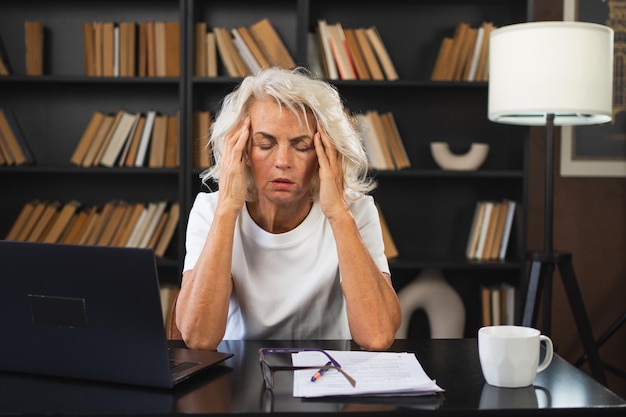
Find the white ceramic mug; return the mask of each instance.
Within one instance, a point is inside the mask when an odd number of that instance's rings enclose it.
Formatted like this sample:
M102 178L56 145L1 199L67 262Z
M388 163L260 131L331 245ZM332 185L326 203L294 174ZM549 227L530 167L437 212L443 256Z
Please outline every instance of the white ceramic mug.
M539 330L533 328L518 326L505 325L501 326L486 326L478 330L478 344L480 361L483 374L488 384L499 387L513 388L526 387L532 384L537 373L547 368L553 358L553 345L550 338L541 334ZM541 342L545 343L546 347L544 360L539 365L540 347Z

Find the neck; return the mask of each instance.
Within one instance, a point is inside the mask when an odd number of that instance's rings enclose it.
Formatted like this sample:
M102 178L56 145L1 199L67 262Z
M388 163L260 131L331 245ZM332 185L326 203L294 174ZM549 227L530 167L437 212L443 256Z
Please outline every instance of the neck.
M306 201L285 205L276 205L275 203L259 201L247 203L248 212L256 224L267 232L276 234L288 232L294 229L303 222L309 213L312 207L312 202Z

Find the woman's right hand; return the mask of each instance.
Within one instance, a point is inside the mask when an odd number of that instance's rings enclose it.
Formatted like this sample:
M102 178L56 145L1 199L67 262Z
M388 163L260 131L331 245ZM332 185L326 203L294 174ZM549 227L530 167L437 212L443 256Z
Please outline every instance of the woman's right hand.
M246 187L244 175L246 146L248 142L250 129L250 117L248 116L231 131L226 136L224 142L224 150L219 162L220 166L219 195L220 205L224 208L229 208L238 211L242 208L245 203L246 193Z

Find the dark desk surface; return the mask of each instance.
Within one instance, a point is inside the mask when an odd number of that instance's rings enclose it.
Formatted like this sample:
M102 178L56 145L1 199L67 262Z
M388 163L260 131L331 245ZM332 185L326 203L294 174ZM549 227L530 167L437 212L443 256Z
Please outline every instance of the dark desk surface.
M124 414L130 415L165 414L220 414L239 413L251 415L267 412L321 414L344 412L371 414L376 412L421 413L440 415L500 415L505 410L506 415L552 414L626 415L626 402L585 374L556 355L548 369L537 376L533 387L518 389L500 389L486 385L480 369L476 339L455 339L451 340L397 340L390 350L415 352L426 373L446 391L435 396L400 398L355 398L303 400L292 396L292 372L277 372L274 392L264 391L257 352L260 347L315 347L339 350L358 348L347 341L224 341L218 350L234 352L235 356L220 366L184 383L171 391L139 388L0 373L0 414L57 414L76 415L80 414L101 415Z

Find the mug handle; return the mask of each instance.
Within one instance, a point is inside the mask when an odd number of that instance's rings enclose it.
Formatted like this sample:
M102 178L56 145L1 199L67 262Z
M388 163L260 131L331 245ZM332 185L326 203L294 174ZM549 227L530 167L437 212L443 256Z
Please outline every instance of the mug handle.
M550 338L544 335L539 335L539 342L544 342L546 346L545 356L543 361L538 367L537 372L540 372L546 369L550 364L553 357L553 344Z

